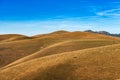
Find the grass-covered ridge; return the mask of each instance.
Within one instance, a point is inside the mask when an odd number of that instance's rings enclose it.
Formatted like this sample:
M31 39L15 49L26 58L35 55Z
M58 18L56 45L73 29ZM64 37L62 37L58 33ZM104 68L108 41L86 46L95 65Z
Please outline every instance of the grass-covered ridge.
M116 37L108 36L100 34L93 33L87 32L81 32L77 31L77 32L58 31L52 33L40 35L33 36L28 38L24 38L13 40L7 38L3 41L0 41L0 80L111 80L120 79L119 74L119 66L120 61L119 58L120 48L119 50L120 44L120 38ZM12 35L13 39L14 35Z

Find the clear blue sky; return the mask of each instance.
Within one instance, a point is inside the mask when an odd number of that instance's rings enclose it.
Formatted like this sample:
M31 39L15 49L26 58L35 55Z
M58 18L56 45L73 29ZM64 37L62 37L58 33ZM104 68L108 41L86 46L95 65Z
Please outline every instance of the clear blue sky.
M120 0L0 0L0 34L16 33L20 34L33 35L42 33L46 33L58 30L78 31L80 30L81 31L89 29L94 30L105 30L114 33L119 33L120 31Z

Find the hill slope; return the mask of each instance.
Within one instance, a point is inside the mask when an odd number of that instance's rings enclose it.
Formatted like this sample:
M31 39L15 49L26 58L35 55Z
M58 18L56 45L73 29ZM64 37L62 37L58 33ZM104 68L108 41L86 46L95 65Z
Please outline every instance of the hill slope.
M60 40L54 39L30 39L28 40L24 40L16 41L8 42L4 42L2 43L1 41L0 46L0 67L4 66L12 62L25 56L29 55L38 51L44 48L44 47L48 47L46 46L53 44L57 42L60 42Z
M32 37L37 38L43 38L48 37L46 38L51 38L64 39L64 40L69 39L107 39L116 40L120 40L120 38L116 37L109 36L95 33L85 32L75 31L77 32L64 32L62 33L61 31L57 31L49 34L46 34L34 36Z
M108 45L116 44L120 43L119 41L115 41L103 40L71 40L73 41L70 40L68 41L60 42L53 45L51 45L37 52L32 54L20 59L15 61L16 62L11 63L8 65L4 67L4 68L18 64L23 62L37 58L38 58L51 55L59 54L65 52L69 52L73 51L86 49L91 48L103 46Z
M41 58L34 59L24 63L22 63L18 65L4 69L0 71L0 80L113 80L120 79L120 68L119 70L120 62L120 53L119 55L120 49L120 45L112 45L108 46L102 47L82 50L70 52L66 52L61 54L58 54Z
M81 39L85 40L84 39L90 40L88 39L94 40L92 39L105 40L110 40L108 41L112 40L112 41L114 40L119 41L120 39L120 38L108 36L99 34L84 32L68 32L62 31L64 32L59 31L57 32L53 32L53 33L38 37L32 37L32 39L20 40L9 42L1 42L0 45L0 67L2 67L6 65L12 63L10 62L14 62L14 61L26 56L27 56L36 52L50 45L54 44L58 42L61 42L71 40L81 40L79 39L83 40Z
M120 38L93 33L85 32L81 32L77 31L77 32L58 31L53 33L40 35L29 37L29 38L25 36L25 38L18 37L18 35L13 35L13 37L8 37L4 36L0 37L1 41L0 42L0 80L111 80L120 79L119 75L120 58L119 60L120 54L119 56L120 51L119 46L120 48Z
M5 35L0 35L0 41L5 42L18 40L26 39L30 39L31 38L23 35L15 34L3 34Z

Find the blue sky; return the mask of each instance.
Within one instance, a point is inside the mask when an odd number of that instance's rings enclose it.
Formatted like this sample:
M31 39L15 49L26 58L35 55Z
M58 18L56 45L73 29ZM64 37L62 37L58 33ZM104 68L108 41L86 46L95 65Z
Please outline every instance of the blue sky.
M58 30L79 31L80 30L81 31L89 29L98 31L100 30L104 30L108 31L112 33L119 33L120 31L120 0L0 0L0 34L6 34L15 33L19 34L32 35L44 33L47 33Z

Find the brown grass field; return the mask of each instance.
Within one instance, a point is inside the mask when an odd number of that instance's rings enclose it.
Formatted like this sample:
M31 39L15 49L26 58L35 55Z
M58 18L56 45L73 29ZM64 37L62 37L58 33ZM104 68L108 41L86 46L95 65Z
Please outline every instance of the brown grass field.
M0 80L119 80L120 78L120 38L116 37L108 36L105 35L86 32L81 32L77 31L75 32L61 31L57 31L52 33L46 34L37 35L30 37L26 37L28 36L14 34L0 35Z

